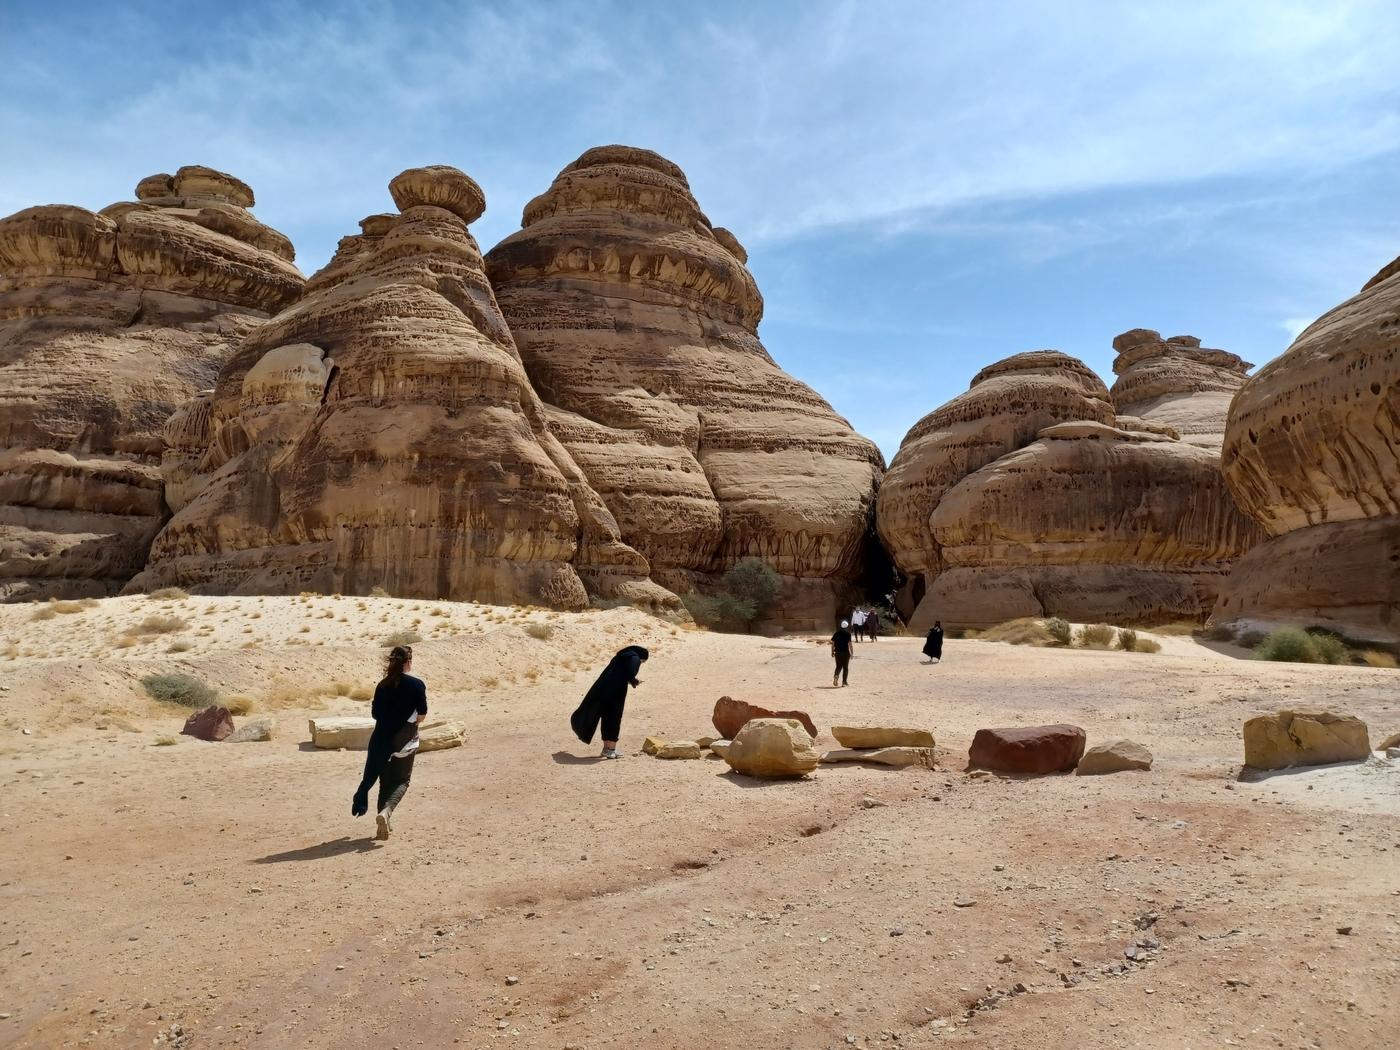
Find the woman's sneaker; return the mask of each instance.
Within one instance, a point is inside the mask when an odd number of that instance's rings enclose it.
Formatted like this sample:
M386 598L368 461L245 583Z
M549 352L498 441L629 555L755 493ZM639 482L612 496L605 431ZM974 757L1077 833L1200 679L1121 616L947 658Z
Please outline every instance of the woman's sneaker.
M391 828L388 814L384 812L377 813L376 821L377 827L375 838L377 840L389 840Z
M600 756L605 759L617 759L621 757L616 749L604 748Z

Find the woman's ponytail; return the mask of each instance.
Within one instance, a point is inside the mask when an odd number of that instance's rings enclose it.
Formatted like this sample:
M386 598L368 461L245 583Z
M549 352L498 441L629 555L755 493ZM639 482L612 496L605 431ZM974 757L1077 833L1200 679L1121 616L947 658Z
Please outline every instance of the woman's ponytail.
M410 646L394 646L388 656L384 676L384 683L392 687L398 686L402 678L405 666L412 660L412 650Z

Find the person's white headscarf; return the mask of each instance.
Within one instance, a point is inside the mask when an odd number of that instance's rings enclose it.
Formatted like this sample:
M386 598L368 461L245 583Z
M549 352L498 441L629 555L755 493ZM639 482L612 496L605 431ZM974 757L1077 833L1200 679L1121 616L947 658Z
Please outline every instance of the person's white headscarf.
M842 629L848 629L850 625L848 621L842 620L841 625Z

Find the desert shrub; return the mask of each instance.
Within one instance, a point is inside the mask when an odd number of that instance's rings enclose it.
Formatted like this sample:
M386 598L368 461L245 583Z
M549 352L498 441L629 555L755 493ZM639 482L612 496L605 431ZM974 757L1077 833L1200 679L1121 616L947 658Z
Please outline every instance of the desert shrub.
M171 615L152 615L143 620L135 629L136 633L147 634L160 634L177 632L185 629L190 625L182 618Z
M751 603L733 595L725 593L706 595L693 593L682 596L683 602L696 623L718 630L737 631L751 624L756 618L755 608Z
M142 684L149 696L156 700L198 709L211 705L219 699L217 691L197 677L183 673L164 673L148 675L142 679Z
M1333 665L1349 663L1351 654L1344 641L1336 635L1329 632L1317 631L1309 631L1319 658L1319 662Z
M1118 631L1118 636L1117 641L1118 647L1124 651L1131 652L1135 651L1139 640L1137 632L1133 629L1123 628Z
M1363 650L1358 655L1361 662L1368 666L1376 668L1395 668L1400 667L1400 662L1393 653L1377 650Z
M1186 620L1180 620L1152 626L1151 630L1157 634L1172 636L1190 636L1201 629L1197 622Z
M1092 649L1108 649L1114 641L1116 632L1111 626L1104 624L1095 624L1082 627L1079 634L1079 643L1082 647Z
M350 683L343 681L336 681L333 686L334 693L338 696L344 697L350 694L352 687Z
M157 737L154 742L154 746L174 746L180 742L180 737L176 735L165 734Z
M1156 640L1149 638L1138 638L1133 651L1141 653L1157 653L1161 651L1161 645Z
M1020 618L996 625L983 631L980 636L981 640L1021 645L1046 646L1054 644L1054 640L1043 621L1036 618Z
M1206 640L1220 642L1231 642L1235 640L1236 632L1233 627L1225 624L1213 624L1204 629L1203 636Z
M540 640L547 640L552 637L554 632L551 626L543 623L531 622L524 626L525 633L534 638Z
M743 558L723 574L717 593L706 595L694 593L682 597L684 604L697 623L723 630L749 630L764 617L777 597L782 582L774 569L759 557Z
M188 593L181 588L172 586L158 589L149 593L147 597L154 600L177 600L184 599L189 597Z
M90 598L84 598L77 600L50 600L48 607L58 614L74 614L82 612L97 605L97 600Z
M354 686L348 694L348 697L353 700L362 702L371 700L373 695L373 690L365 686Z
M391 597L390 593L382 586L376 586L370 589L369 595L372 597L381 598L386 598Z
M409 629L395 632L389 635L383 643L385 647L392 647L402 645L410 645L421 641L421 635L416 631Z
M222 702L232 715L241 716L249 714L253 709L255 705L251 698L244 696L232 696L225 698Z
M167 651L171 653L176 653L185 652L189 650L193 647L193 643L186 641L180 640L172 643L169 647Z
M1255 630L1248 631L1238 636L1235 640L1235 644L1248 649L1254 649L1264 641L1268 636L1266 632Z
M42 605L35 610L31 617L32 620L41 621L52 619L57 616L57 612L54 608L52 603Z
M1045 621L1044 625L1055 645L1068 646L1072 644L1072 629L1070 624L1061 617L1053 617Z
M1302 629L1295 627L1285 627L1276 630L1261 639L1254 648L1255 657L1262 660L1281 662L1318 663L1321 659L1314 637Z

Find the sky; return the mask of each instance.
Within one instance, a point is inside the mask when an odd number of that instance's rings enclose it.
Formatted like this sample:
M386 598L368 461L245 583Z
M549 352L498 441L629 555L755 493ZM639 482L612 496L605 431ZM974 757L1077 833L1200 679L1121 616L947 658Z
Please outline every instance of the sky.
M778 363L813 386L891 459L909 426L960 392L985 364L1024 350L1053 347L1081 357L1111 383L1112 336L1135 326L1194 336L1261 365L1282 352L1305 324L1354 293L1400 250L1400 4L1392 0L1087 0L790 2L474 2L351 0L336 3L0 0L0 216L43 202L98 207L130 198L140 177L196 162L231 172L254 186L257 217L291 237L303 272L317 270L364 215L392 209L386 182L406 167L445 162L469 172L485 189L488 211L472 228L485 249L518 228L522 207L587 147L614 142L652 148L682 166L705 213L744 242L767 309L758 333Z

